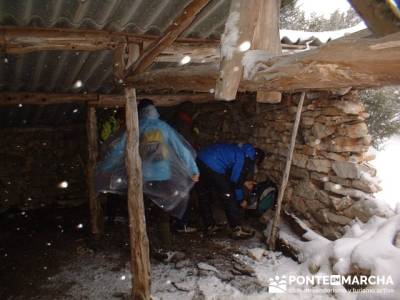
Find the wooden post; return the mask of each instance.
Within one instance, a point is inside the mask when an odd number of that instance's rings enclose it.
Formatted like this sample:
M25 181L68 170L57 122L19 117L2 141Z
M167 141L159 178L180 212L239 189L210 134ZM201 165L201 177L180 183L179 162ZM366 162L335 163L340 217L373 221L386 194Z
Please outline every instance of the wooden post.
M125 88L126 106L126 132L127 136L126 145L126 155L125 160L128 179L128 207L130 232L131 254L132 290L132 300L146 300L150 299L150 282L151 284L150 271L149 244L146 229L142 182L141 160L139 154L139 134L138 117L135 88Z
M289 177L290 173L291 163L292 161L296 138L299 125L303 105L305 96L305 92L302 92L299 103L297 109L296 118L293 127L290 146L288 152L287 160L280 188L278 194L277 204L275 214L273 221L272 228L270 236L268 240L268 245L270 250L275 250L276 239L278 227L280 223L280 215L283 198Z
M252 48L258 50L264 50L273 55L280 55L282 52L279 29L279 20L281 0L263 0L261 2L258 19L254 34ZM281 93L276 91L267 91L259 90L257 93L256 101L262 103L280 103L282 97Z
M103 226L102 221L102 211L101 206L98 200L97 194L95 188L95 172L96 164L98 153L98 146L97 139L98 141L97 126L96 109L92 106L88 106L87 115L87 128L88 150L87 178L90 213L91 229L92 234L97 235L101 234Z
M221 59L219 76L216 83L215 94L215 99L226 100L235 100L243 72L242 59L246 51L250 49L254 34L254 31L259 14L260 0L232 0L229 15L225 27L224 33L221 38Z

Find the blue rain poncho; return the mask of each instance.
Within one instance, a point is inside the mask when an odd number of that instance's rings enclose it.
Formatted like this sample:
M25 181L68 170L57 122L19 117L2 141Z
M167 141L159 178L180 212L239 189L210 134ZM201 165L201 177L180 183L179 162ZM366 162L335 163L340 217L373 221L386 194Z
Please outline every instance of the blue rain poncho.
M171 127L166 123L159 119L159 115L155 107L151 105L146 107L140 112L139 119L140 140L139 145L139 150L142 161L143 187L144 194L165 211L174 216L180 218L186 209L190 191L194 184L191 177L200 173L195 162L195 152L189 144ZM126 140L126 133L122 132L119 136L117 136L108 144L106 154L103 160L98 163L96 170L96 187L98 192L107 192L125 194L127 190L127 181L124 161Z

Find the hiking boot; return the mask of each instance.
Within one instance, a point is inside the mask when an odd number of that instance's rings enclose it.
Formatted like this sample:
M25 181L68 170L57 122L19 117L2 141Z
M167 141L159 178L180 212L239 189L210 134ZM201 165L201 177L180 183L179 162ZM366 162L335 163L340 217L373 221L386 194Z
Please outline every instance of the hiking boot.
M197 232L197 228L192 227L184 225L182 228L176 229L176 232L179 233L192 233Z
M255 233L255 229L254 231L253 229L241 226L236 226L233 230L231 236L234 239L245 239L253 237Z

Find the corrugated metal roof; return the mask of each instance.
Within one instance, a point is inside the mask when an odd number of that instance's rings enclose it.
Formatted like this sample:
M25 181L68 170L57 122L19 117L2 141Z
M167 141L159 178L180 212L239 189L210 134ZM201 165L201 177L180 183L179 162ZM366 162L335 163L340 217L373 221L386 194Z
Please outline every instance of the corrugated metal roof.
M161 35L174 19L178 16L191 0L0 0L0 25L7 26L25 26L73 28L78 29L93 29L115 31L123 31L139 34ZM115 93L119 87L115 84L112 72L113 60L111 51L84 52L66 51L42 51L17 56L0 53L0 91L19 91L65 93L81 93L86 92ZM194 38L219 38L224 28L225 21L227 17L231 0L212 0L202 11L182 36ZM70 106L58 109L50 107L37 108L38 111L26 112L27 107L10 109L0 108L0 117L8 119L17 117L18 123L24 125L24 120L31 120L32 125L44 115L49 114L62 117L64 112L69 115ZM307 39L294 40L290 38L286 42L295 43L307 43ZM5 121L1 126L13 126L12 122ZM81 80L82 86L78 88L73 84Z
M160 35L181 12L191 0L51 0L47 1L39 0L0 0L0 25L51 27L88 29L98 29L114 31L125 31L138 34L145 34ZM29 91L52 92L91 92L110 93L115 92L116 87L113 83L112 68L112 55L111 51L87 52L59 51L45 51L16 56L0 54L0 90L7 91ZM223 29L225 20L228 13L231 0L213 0L199 15L183 35L184 37L211 38L219 37ZM74 88L74 83L80 80L83 84L79 90Z

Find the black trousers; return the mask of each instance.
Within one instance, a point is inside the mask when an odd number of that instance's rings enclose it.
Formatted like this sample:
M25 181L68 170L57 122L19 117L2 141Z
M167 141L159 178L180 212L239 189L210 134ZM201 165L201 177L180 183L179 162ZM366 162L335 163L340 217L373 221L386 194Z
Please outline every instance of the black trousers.
M211 206L212 196L212 192L215 191L219 199L223 203L224 209L229 225L233 228L241 224L241 212L239 203L235 199L235 186L230 182L229 177L225 174L220 174L212 170L201 161L197 159L197 163L200 173L200 179L196 186L199 199L199 208L205 227L216 224L212 212Z

